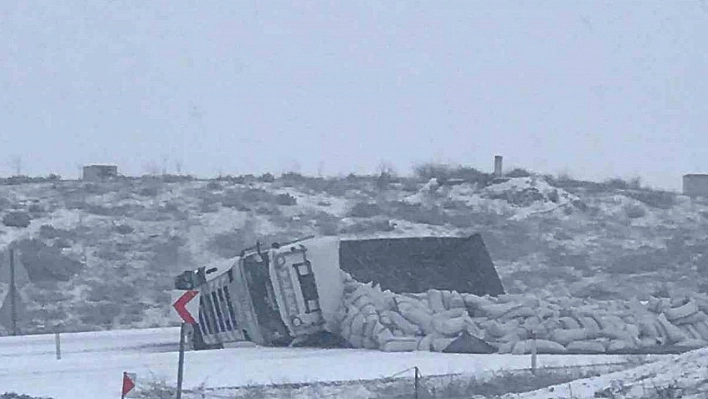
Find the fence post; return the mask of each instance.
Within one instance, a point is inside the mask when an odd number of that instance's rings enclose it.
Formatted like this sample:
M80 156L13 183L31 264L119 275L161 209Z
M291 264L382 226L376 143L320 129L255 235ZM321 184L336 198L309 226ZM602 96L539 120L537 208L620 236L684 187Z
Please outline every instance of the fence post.
M56 352L56 356L57 360L60 360L61 358L61 353L60 338L60 334L58 330L56 330L55 333L55 340Z
M414 368L414 385L415 391L414 395L415 399L418 399L419 397L419 370L417 366L415 367Z
M15 273L15 250L12 248L10 248L9 252L10 260L10 288L9 286L11 305L11 313L12 335L15 336L17 335L17 324L16 301L16 296Z
M536 332L532 331L531 335L532 339L532 343L531 364L532 374L536 375L537 363L537 351Z

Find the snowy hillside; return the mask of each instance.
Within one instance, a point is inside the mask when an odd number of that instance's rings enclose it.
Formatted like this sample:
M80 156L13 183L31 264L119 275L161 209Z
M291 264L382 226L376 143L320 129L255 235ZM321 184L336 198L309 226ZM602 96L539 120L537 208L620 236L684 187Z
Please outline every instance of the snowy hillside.
M631 297L676 290L705 291L708 283L708 202L668 193L613 185L539 177L520 177L497 181L448 181L384 176L325 179L288 174L276 179L271 176L215 179L207 181L176 177L129 179L98 184L73 181L53 181L0 185L0 246L4 251L13 243L27 272L18 274L21 299L19 327L23 333L48 331L56 327L71 331L169 326L169 303L173 277L179 272L238 255L240 250L256 242L298 238L305 235L396 236L481 233L508 292L568 291L572 295L598 298ZM0 269L0 296L8 293L7 257ZM0 308L0 321L8 327L8 307Z

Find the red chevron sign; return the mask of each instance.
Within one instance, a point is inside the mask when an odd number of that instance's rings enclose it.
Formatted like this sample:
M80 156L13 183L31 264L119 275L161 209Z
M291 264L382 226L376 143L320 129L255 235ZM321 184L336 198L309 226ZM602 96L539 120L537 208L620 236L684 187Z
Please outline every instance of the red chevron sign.
M190 324L196 324L195 316L199 317L198 316L198 301L191 302L194 298L198 296L199 292L192 290L188 290L178 297L178 299L173 303L173 307L184 322Z

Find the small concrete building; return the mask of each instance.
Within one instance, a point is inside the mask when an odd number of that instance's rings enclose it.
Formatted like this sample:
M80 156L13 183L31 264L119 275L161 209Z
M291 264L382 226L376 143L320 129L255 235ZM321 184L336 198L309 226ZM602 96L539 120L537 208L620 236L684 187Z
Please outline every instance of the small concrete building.
M708 197L708 174L687 174L683 176L683 194L689 196L694 197L699 196Z
M82 179L86 181L103 181L111 179L118 177L118 170L117 166L113 165L87 165L83 167L83 174Z

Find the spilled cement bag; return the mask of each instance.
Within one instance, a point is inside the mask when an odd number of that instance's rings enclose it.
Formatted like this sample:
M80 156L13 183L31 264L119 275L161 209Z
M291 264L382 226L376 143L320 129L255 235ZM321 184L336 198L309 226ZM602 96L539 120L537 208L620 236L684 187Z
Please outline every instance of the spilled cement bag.
M433 320L433 325L436 331L441 334L447 336L456 335L465 329L466 325L466 318L464 316L450 319L445 319L441 320L437 318Z
M675 346L677 347L684 348L688 350L692 350L701 348L705 347L708 343L708 342L704 341L705 340L691 339L686 339L684 340L676 343Z
M391 321L394 326L402 331L407 335L415 335L420 332L420 328L416 325L412 323L400 314L393 311L385 311L381 313L382 318L387 318ZM352 329L354 332L354 322Z
M562 325L564 329L569 330L576 330L581 328L580 324L573 318L568 316L560 317L559 321Z
M387 329L389 328L384 328L384 329L380 331L376 334L375 339L378 342L379 346L380 346L387 342L391 340L395 337L391 330Z
M441 291L434 289L429 289L428 292L428 296L429 306L435 314L436 313L444 312L446 309L443 302L443 295Z
M708 321L705 321L697 323L696 322L695 327L696 329L699 333L702 339L708 341Z
M381 350L385 352L408 352L417 350L418 346L418 342L419 338L413 337L395 337L385 342L381 347Z
M611 340L607 348L607 352L609 353L613 353L625 351L629 350L631 347L623 340Z
M420 309L409 305L405 306L402 305L400 308L401 313L408 321L422 329L427 335L435 331L433 324L433 317L429 314Z
M363 348L364 342L364 337L361 335L357 334L353 334L349 337L348 341L353 347L358 349Z
M657 337L660 335L658 331L655 322L655 318L646 316L641 318L640 318L638 322L638 326L640 331L640 336L644 336L652 338L652 339Z
M686 324L695 324L703 321L708 320L708 315L702 311L699 311L684 317L680 317L673 320L670 320L673 324L678 326ZM668 315L667 318L668 320Z
M378 324L380 326L379 317L375 314L365 316L364 332L364 336L368 338L374 338L376 334L375 333Z
M537 353L548 354L562 354L567 353L567 349L562 345L556 342L548 340L543 340L537 339L536 341L537 349Z
M536 309L537 315L537 316L543 319L555 318L559 316L551 309L546 307L540 307Z
M696 329L691 325L687 324L682 325L678 326L686 336L688 339L692 339L694 340L698 339L702 339L700 335Z
M460 293L456 291L452 291L452 296L450 300L450 304L449 308L451 309L455 309L459 308L463 309L466 307L464 299Z
M532 352L531 351L531 346L528 341L524 340L515 343L511 352L512 354L517 355L521 355Z
M585 354L598 354L605 353L606 350L604 345L602 343L595 341L573 341L565 346L568 352L572 353Z
M494 304L488 305L484 307L480 307L480 310L488 317L492 319L497 319L503 316L507 313L517 308L522 307L522 305L518 304L510 303L505 304Z
M442 352L456 339L454 338L435 337L432 342L432 347L435 352Z
M473 310L485 307L492 304L490 300L484 297L477 296L473 294L464 294L463 297L466 307L472 308Z
M468 316L468 312L467 312L466 308L455 308L453 309L445 310L445 311L434 314L434 317L438 319L444 319L455 318L464 316Z
M571 329L569 330L555 330L551 335L551 340L557 342L562 345L566 346L570 343L574 341L583 341L590 338L587 330L583 329Z
M512 332L510 333L497 339L497 342L503 343L510 342L514 343L520 341L525 340L516 333L517 332Z
M536 350L537 354L564 354L569 351L562 345L556 342L547 340L540 340L535 340ZM511 353L516 354L529 354L533 352L534 340L523 340L516 343L513 348Z
M660 344L659 343L656 337L651 337L645 336L641 338L640 339L639 347L644 348L648 348L655 347Z
M418 350L421 351L431 351L432 349L432 342L436 335L432 334L428 334L425 336L419 341L418 346Z
M694 301L690 301L682 306L666 309L663 313L668 321L673 321L678 319L687 317L699 311L698 307L696 305Z
M506 342L502 343L498 346L497 353L502 354L507 354L511 353L515 345L515 344L520 341L509 341L511 342Z
M597 323L601 330L610 329L615 329L620 330L624 329L625 323L622 319L615 315L610 314L600 315L594 315L593 318Z
M686 335L680 329L669 322L663 313L657 317L657 324L661 326L666 335L666 337L669 343L677 343L686 339L687 339Z
M595 320L594 318L587 316L581 316L577 318L580 328L588 329L587 330L596 332L600 331L600 328L598 324Z
M494 321L489 324L485 329L485 332L489 334L493 337L498 338L508 334L518 328L520 324L515 319L506 323L502 323Z
M527 317L536 316L536 312L531 308L527 306L521 306L516 308L515 308L506 313L501 317L504 319L510 319L520 317L526 318Z
M354 335L358 335L363 336L364 332L365 316L361 313L357 312L357 313L352 320L351 327L351 334Z

